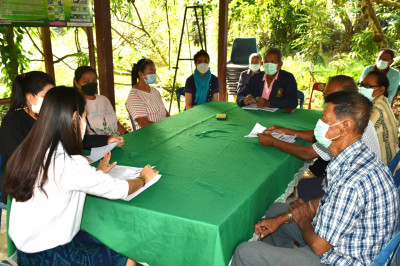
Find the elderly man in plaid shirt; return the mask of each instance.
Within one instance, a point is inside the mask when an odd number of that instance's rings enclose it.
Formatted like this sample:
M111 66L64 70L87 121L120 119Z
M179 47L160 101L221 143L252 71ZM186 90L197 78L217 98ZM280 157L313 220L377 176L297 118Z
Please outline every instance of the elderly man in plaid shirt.
M300 199L290 206L282 203L275 203L267 211L266 218L255 225L255 232L260 235L260 241L246 242L238 246L233 257L232 265L308 265L370 265L384 246L397 231L399 218L399 197L389 170L369 149L360 139L369 119L372 105L368 99L358 93L341 91L329 95L326 99L327 104L322 118L317 124L315 130L315 137L320 144L330 149L334 157L327 168L327 183L325 188L326 192L323 198L310 201L306 203ZM298 244L299 248L294 248L294 242Z

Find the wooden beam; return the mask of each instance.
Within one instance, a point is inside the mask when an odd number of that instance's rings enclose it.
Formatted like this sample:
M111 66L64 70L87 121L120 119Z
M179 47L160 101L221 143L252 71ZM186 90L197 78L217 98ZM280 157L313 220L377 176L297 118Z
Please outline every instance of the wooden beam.
M52 47L50 31L50 27L42 27L40 28L41 32L41 38L43 50L43 52L45 64L46 73L50 75L55 81L55 76L54 65Z
M100 93L108 98L113 106L115 107L114 83L113 66L112 41L111 27L110 0L94 0L95 21L96 33L97 52L98 64L98 73L100 89Z
M96 69L95 49L93 33L93 28L91 27L87 27L86 30L86 32L88 40L89 55L90 65L93 69Z
M219 19L218 42L218 75L220 91L219 96L219 101L227 101L227 95L226 76L227 68L226 70L227 56L227 42L228 20L228 6L229 0L219 0Z

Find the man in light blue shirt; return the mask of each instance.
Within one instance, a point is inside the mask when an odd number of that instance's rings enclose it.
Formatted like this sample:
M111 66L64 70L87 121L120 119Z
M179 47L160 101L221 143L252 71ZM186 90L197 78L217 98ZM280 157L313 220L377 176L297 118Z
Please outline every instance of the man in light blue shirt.
M389 67L393 64L395 55L393 50L388 48L384 48L380 50L380 51L375 65L365 67L362 73L360 79L360 83L364 79L367 74L375 70L380 72L386 75L389 80L389 86L387 90L388 92L388 98L389 104L392 104L393 99L396 95L400 81L400 72L396 69Z

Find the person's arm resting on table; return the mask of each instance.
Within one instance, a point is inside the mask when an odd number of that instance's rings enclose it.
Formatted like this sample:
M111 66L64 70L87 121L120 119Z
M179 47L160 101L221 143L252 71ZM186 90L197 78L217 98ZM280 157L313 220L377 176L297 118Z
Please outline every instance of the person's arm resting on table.
M237 104L242 107L246 105L248 105L252 103L256 103L255 98L252 94L255 87L256 89L257 84L256 83L257 79L253 78L254 76L253 77L249 79L242 90L237 96ZM245 101L246 99L246 103Z
M260 144L264 146L271 146L279 149L284 152L291 154L300 158L304 160L309 160L314 159L318 157L318 153L316 152L312 146L308 146L292 143L288 143L277 139L272 136L273 135L263 133L262 134L258 134Z

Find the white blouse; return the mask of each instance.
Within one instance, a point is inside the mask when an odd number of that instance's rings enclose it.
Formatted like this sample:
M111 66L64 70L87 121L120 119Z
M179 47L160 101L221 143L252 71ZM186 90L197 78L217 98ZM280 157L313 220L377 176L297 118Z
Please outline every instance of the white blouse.
M40 252L46 250L69 243L79 231L86 194L90 194L111 199L121 199L127 197L129 188L128 181L115 179L91 166L85 157L78 155L68 157L60 144L57 149L55 160L52 161L48 170L48 181L43 187L47 194L47 196L37 187L34 188L33 197L29 200L25 202L18 202L13 199L10 215L9 235L19 250L28 253Z

